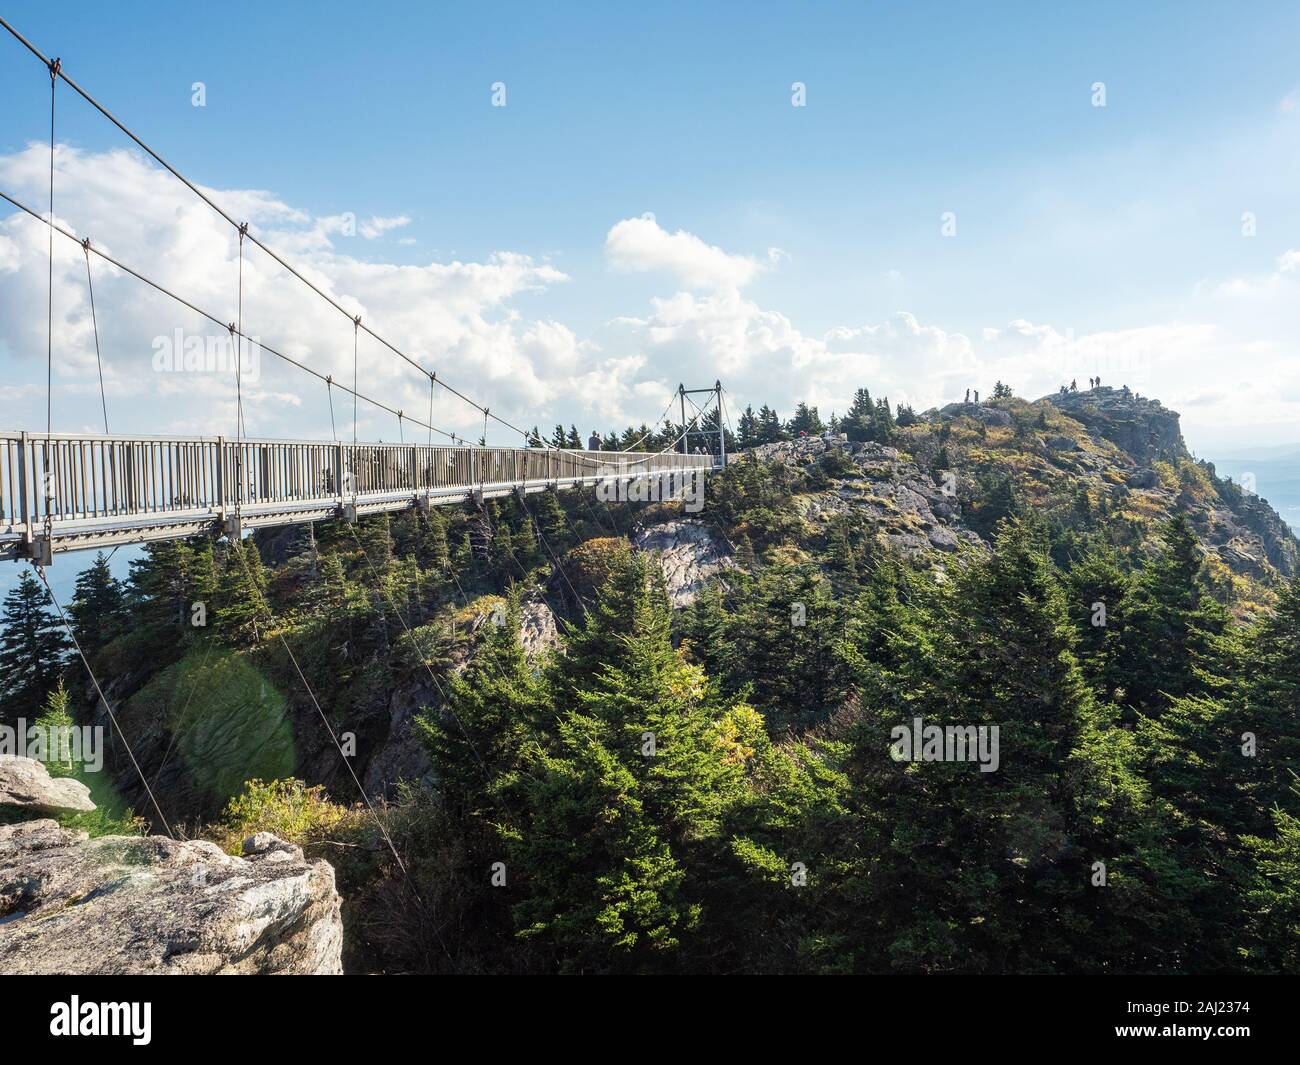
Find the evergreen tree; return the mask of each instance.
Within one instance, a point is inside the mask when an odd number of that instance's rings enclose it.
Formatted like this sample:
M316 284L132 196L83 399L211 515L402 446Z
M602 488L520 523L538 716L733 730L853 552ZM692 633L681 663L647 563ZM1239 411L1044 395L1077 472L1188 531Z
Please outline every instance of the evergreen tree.
M235 646L258 641L262 630L267 621L268 608L259 577L260 558L251 540L233 539L227 544L214 600L217 608L210 615L210 624L224 641Z
M843 431L847 434L850 441L868 441L874 439L876 409L868 388L858 388L855 392L854 398L846 415L843 420Z
M612 573L601 595L603 625L613 622L624 634L619 655L574 690L575 704L557 722L554 746L527 745L525 765L510 781L517 812L508 835L512 867L520 870L525 898L514 908L519 933L550 952L556 967L564 970L655 971L667 968L701 926L703 884L713 879L727 813L744 795L744 772L732 741L745 710L721 706L699 669L686 663L670 644L668 602L645 578L643 561ZM583 632L582 656L593 650L589 632Z
M1206 594L1198 578L1205 563L1196 538L1186 517L1181 513L1166 522L1162 530L1163 549L1139 574L1125 609L1125 616L1116 657L1115 672L1126 705L1146 714L1158 714L1170 699L1206 691L1200 672L1212 665L1215 637L1224 630L1227 621L1223 609Z
M23 569L17 585L7 594L0 610L0 698L6 711L14 716L32 713L52 690L65 664L70 644L58 619L46 603L46 591Z
M111 642L126 629L129 617L124 590L119 582L113 576L106 557L101 551L89 568L78 575L74 595L68 610L74 634L83 651L89 655Z
M369 561L368 572L372 566L375 574L383 575L394 557L394 548L389 515L386 511L360 521L358 527L359 537L365 557Z
M760 423L751 406L747 406L739 420L739 437L738 444L741 449L746 449L756 446L760 441Z
M417 529L415 547L415 557L421 568L435 575L440 575L445 572L450 562L450 554L446 532L446 521L438 509L431 507L417 515Z
M820 418L816 407L811 407L806 403L801 401L797 404L795 413L788 426L789 435L796 437L803 433L810 436L820 434L825 428Z
M61 737L67 737L75 724L71 711L71 700L64 682L60 679L55 687L49 691L40 714L33 723L45 736L45 752L42 760L51 778L77 776L77 766L71 759L71 743L65 744Z

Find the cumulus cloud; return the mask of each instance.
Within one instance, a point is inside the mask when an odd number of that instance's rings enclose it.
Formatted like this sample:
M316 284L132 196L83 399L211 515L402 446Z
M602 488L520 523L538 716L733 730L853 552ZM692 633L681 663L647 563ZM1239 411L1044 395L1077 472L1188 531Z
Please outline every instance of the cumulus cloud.
M512 419L569 402L573 379L554 370L572 362L577 341L559 323L526 321L513 307L515 297L567 281L565 273L525 255L503 250L481 262L431 262L416 266L360 260L348 252L346 216L315 216L261 190L206 189L211 198L282 254L323 291L439 376ZM225 322L237 317L238 242L229 226L181 185L133 152L90 153L60 145L55 159L58 222ZM111 427L121 431L218 433L234 428L234 384L229 375L155 373L151 362L157 340L175 334L221 337L225 331L92 256L96 302ZM43 420L47 230L42 223L15 212L0 220L0 349L13 388L2 398L6 424L34 425ZM353 329L347 320L256 248L245 244L243 260L243 315L247 334L337 380L352 382ZM97 428L98 386L84 255L76 244L56 235L54 311L55 421L66 430ZM246 389L244 404L250 434L320 436L330 428L326 387L299 370L264 353L260 379ZM429 413L428 380L363 333L358 346L359 389L423 420ZM48 151L33 146L0 157L0 186L38 210L47 176ZM481 432L481 416L441 389L435 395L434 424L469 436ZM360 404L360 433L391 439L397 435L396 418ZM359 228L363 237L398 228L406 218L373 216ZM352 403L335 392L336 416Z
M353 255L348 216L314 215L266 191L214 189L209 193L331 297L429 369L524 428L574 422L607 430L655 418L681 382L705 386L720 377L735 403L776 404L786 413L801 398L828 414L845 410L858 386L923 411L1002 380L1023 396L1038 397L1073 379L1125 383L1184 412L1184 426L1236 426L1245 437L1270 422L1290 441L1300 417L1300 251L1286 250L1262 274L1204 283L1160 321L1089 331L1027 318L955 325L905 311L809 333L788 315L745 295L744 286L779 262L730 252L686 231L667 232L650 215L619 221L609 229L604 250L610 266L628 272L664 271L672 287L652 276L640 305L609 308L603 324L582 335L546 311L530 318L522 298L567 282L567 275L546 262L506 249L480 260L406 265ZM230 227L170 177L131 152L88 153L61 146L56 158L59 222L228 322L236 318L239 248ZM115 431L214 434L235 428L235 394L230 375L156 374L151 361L159 339L182 333L223 339L226 332L99 260L91 259L110 420ZM40 426L44 422L46 228L16 212L0 220L0 420L11 426ZM353 379L352 324L254 247L244 246L243 314L246 332L340 382ZM67 431L99 429L97 370L83 255L76 243L58 238L55 245L55 423ZM329 438L329 394L321 383L267 355L243 397L250 434ZM363 332L357 350L359 388L416 418L429 415L429 382ZM0 157L0 185L38 210L48 176L46 151L36 146ZM434 393L433 423L470 438L482 432L482 416L441 389ZM396 439L397 419L360 405L358 432L365 438ZM406 216L371 216L360 230L362 238L399 228ZM334 391L335 428L350 433L351 400ZM517 439L494 425L492 443Z
M665 271L674 275L680 283L690 288L707 289L742 288L782 255L778 248L768 251L768 265L752 257L727 252L684 230L669 233L659 225L652 213L638 217L622 220L611 228L606 236L605 251L610 264L619 270L630 272Z

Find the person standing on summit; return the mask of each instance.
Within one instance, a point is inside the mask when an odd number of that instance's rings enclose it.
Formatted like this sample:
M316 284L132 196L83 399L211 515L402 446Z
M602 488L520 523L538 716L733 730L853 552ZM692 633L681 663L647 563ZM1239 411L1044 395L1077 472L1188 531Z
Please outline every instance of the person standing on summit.
M593 451L601 451L601 439L597 432L593 430L588 442L588 450Z

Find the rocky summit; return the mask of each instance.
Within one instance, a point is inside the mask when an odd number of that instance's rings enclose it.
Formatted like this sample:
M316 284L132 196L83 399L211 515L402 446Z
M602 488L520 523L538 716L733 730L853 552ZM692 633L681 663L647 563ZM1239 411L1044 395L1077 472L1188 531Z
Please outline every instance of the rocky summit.
M881 540L912 554L987 547L1011 496L1047 519L1085 532L1103 530L1112 543L1141 552L1151 549L1160 521L1179 513L1187 515L1201 542L1213 578L1235 585L1240 602L1267 600L1267 591L1300 570L1300 543L1268 501L1217 475L1213 464L1193 457L1182 437L1177 412L1124 388L1098 387L1085 392L1063 391L1029 402L1010 396L980 403L960 402L933 409L898 425L888 443L857 441L830 433L759 445L741 453L763 463L784 462L805 472L804 486L796 498L806 519L816 524L844 514L868 522Z

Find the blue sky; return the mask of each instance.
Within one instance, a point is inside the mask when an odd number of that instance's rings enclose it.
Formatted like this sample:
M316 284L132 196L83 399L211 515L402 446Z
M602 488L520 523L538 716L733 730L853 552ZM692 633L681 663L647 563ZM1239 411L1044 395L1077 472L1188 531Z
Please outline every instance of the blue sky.
M190 176L232 202L254 189L303 216L408 219L379 236L301 243L301 256L373 310L367 320L521 423L652 418L680 377L705 385L721 374L739 399L790 405L801 396L840 410L857 383L928 406L1004 375L1035 396L1086 366L1133 373L1140 389L1182 410L1190 442L1204 452L1300 440L1293 249L1300 248L1298 4L911 4L577 5L133 4L11 3L5 16ZM124 146L122 135L64 90L58 139L82 154L83 170L59 175L67 222L151 263L136 200L106 178L101 154ZM48 135L47 79L17 43L0 38L0 179L36 196L33 147ZM112 312L113 285L105 281L115 421L136 430L199 429L205 412L177 404L162 423L151 392L129 384L148 341L180 323L160 306L133 305L135 335ZM438 287L372 289L371 265L391 279L438 264L490 264L502 252L535 266L484 286L473 268L456 322L423 331L397 314L446 293ZM342 366L330 314L273 302L271 275L251 298L252 327L270 343L305 334L320 365ZM0 422L26 421L43 408L43 321L40 334L0 324L0 362L31 387L0 392ZM276 375L259 410L264 435L320 435L320 407L290 375ZM72 320L57 409L71 428L91 428L97 398L84 388L88 332ZM10 297L27 315L45 266L21 243L14 219ZM758 265L741 281L681 269L702 248ZM650 211L658 228L612 255L613 228ZM260 223L298 251L296 224L266 209ZM234 245L184 278L228 270ZM490 85L506 83L507 107L490 106ZM940 236L942 213L956 213L957 237ZM794 81L807 84L807 107L790 106ZM190 105L194 81L206 84L206 107ZM1242 213L1256 216L1257 236L1242 237ZM1096 81L1106 84L1106 107L1091 106ZM153 199L160 211L177 216L183 202ZM167 232L153 242L204 243ZM678 231L698 243L669 247Z

